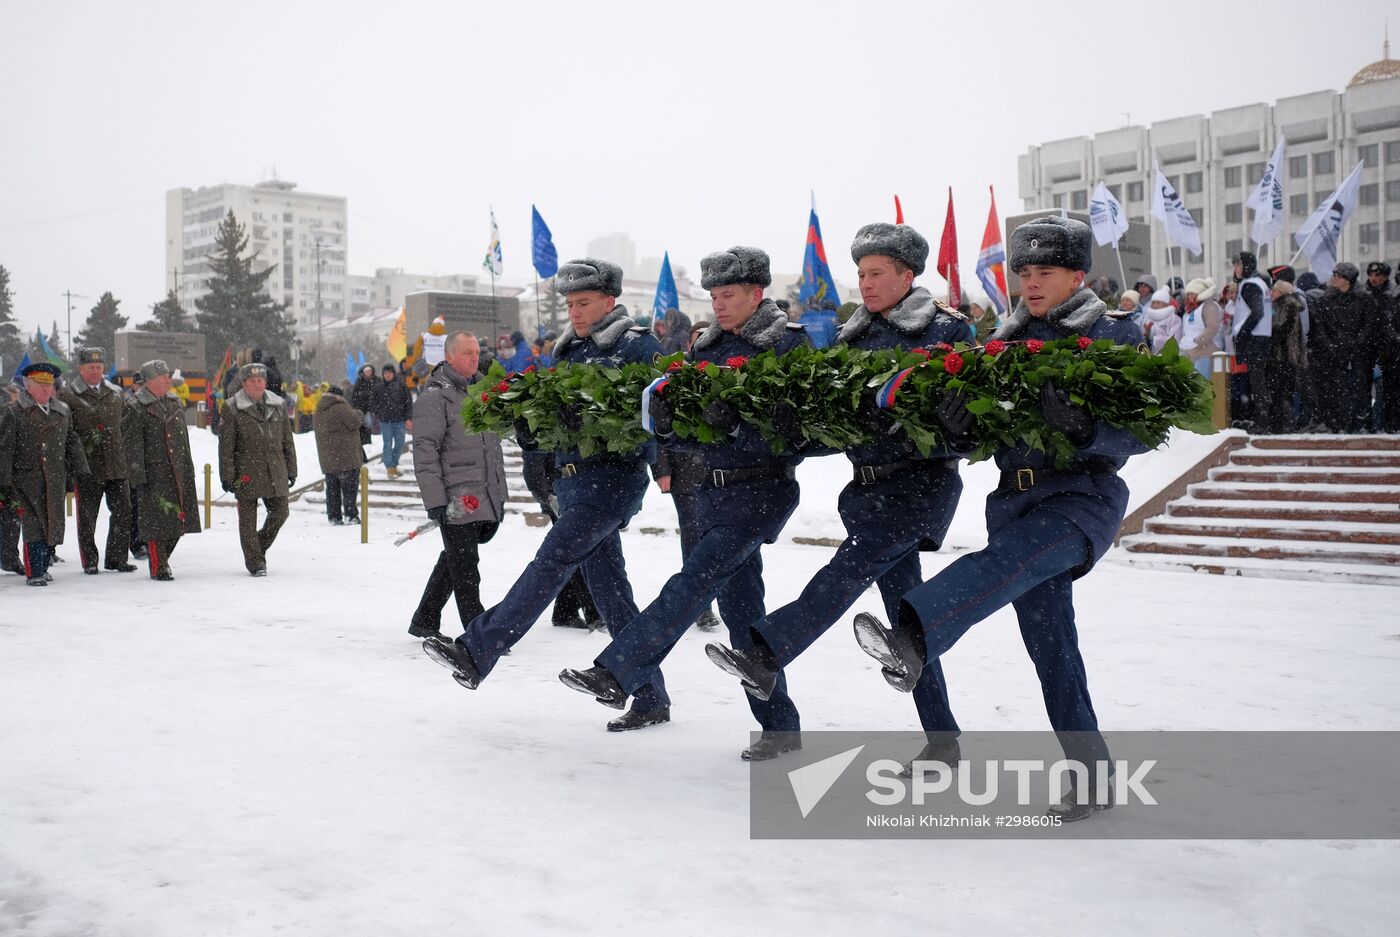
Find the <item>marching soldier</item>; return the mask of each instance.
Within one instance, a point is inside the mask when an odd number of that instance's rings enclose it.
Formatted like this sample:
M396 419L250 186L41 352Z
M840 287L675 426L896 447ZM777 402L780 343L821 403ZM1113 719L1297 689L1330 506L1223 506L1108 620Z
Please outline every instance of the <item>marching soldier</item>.
M242 388L225 405L219 445L220 476L223 489L236 497L240 540L246 566L251 576L266 577L266 554L289 515L289 493L297 474L297 464L291 424L281 397L267 390L268 370L263 363L250 363L241 369ZM257 506L260 498L266 507L266 518L260 530L257 525Z
M133 503L137 506L138 540L143 546L152 579L163 581L174 580L168 562L182 534L202 531L198 516L198 497L187 429L180 400L171 390L171 370L163 360L153 360L143 364L139 370L141 384L127 404L129 421L124 431L128 473Z
M901 597L922 582L920 550L937 550L951 523L963 486L957 470L959 450L947 447L923 457L887 412L878 408L872 392L864 409L874 428L875 441L846 452L853 465L853 479L840 494L836 507L849 534L828 564L815 575L796 600L752 624L753 642L747 652L711 643L706 652L719 667L740 678L748 694L762 700L771 696L780 672L831 627L870 585L876 582L887 610L894 615ZM968 341L968 321L912 282L925 270L929 243L911 227L877 222L860 229L852 244L863 302L840 330L836 342L861 350L928 348ZM951 714L937 660L925 669L914 691L915 703L930 744L920 758L957 761L957 726Z
M24 567L28 586L45 586L51 579L48 568L53 549L63 541L65 530L65 499L67 479L87 474L89 469L67 405L55 398L55 381L60 373L58 367L43 361L29 365L22 371L26 386L8 407L8 415L0 424L0 495L19 517L24 545Z
M761 546L775 541L800 498L794 471L802 456L789 453L776 456L754 428L740 422L734 405L718 399L707 407L702 418L730 443L704 446L705 475L699 523L702 532L677 574L668 579L659 596L620 633L587 670L564 670L560 682L617 709L659 671L658 667L704 607L717 598L734 647L746 649L753 645L748 623L764 617ZM736 247L702 258L702 287L710 291L717 321L693 342L690 359L715 364L732 363L771 350L780 355L807 342L806 332L762 294L771 281L768 254L753 247ZM748 698L749 705L763 732L759 741L740 753L745 760L765 760L800 747L800 719L780 672L768 699ZM654 396L649 406L657 436L671 438L673 413L663 393ZM775 423L790 442L800 441L795 412L790 409L773 414Z
M99 554L94 538L99 509L105 495L109 515L104 567L108 570L132 573L137 568L128 561L131 530L130 494L127 481L128 471L124 442L125 422L131 415L123 400L120 388L105 379L106 369L104 349L86 346L78 351L78 378L69 381L59 396L68 406L88 463L89 473L76 478L75 494L79 548L84 574L97 575Z
M21 523L15 505L8 500L5 491L0 490L0 570L11 572L21 575L25 573L19 549ZM4 424L8 421L10 413L9 405L11 401L9 397L0 397L0 439L4 434ZM0 450L0 461L9 458L9 450ZM9 387L4 392L9 393Z

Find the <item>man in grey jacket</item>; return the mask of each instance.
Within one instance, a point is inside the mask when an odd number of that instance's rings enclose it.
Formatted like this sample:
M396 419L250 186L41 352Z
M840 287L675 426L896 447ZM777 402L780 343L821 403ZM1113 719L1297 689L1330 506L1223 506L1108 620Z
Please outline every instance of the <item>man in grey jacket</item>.
M478 546L493 537L503 516L506 493L504 462L500 441L493 433L467 434L459 416L470 383L476 379L480 356L479 341L469 332L455 332L446 339L443 362L432 371L413 408L412 458L422 500L429 517L439 523L444 547L429 578L408 631L419 638L440 635L440 616L450 594L454 596L463 626L485 610L481 602Z

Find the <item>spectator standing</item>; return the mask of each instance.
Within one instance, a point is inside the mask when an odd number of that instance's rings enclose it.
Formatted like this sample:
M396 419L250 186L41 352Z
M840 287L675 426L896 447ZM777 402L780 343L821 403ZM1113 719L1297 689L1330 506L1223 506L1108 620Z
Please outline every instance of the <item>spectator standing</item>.
M372 365L364 365L360 369L351 393L350 401L353 408L362 412L364 416L360 434L361 445L368 445L375 430L375 419L372 413L375 387L378 381Z
M1376 428L1379 432L1392 433L1400 432L1400 285L1390 284L1391 267L1388 263L1377 261L1368 264L1366 291L1374 305L1374 338L1377 364L1380 371Z
M406 385L398 376L396 367L392 364L385 364L382 370L382 380L375 386L372 409L379 423L383 442L383 460L389 479L398 478L401 474L398 468L405 443L405 430L411 423L413 403Z
M1221 307L1216 300L1217 289L1213 278L1194 278L1186 285L1184 313L1181 317L1182 334L1179 340L1183 351L1192 361L1198 372L1207 379L1211 378L1212 354L1218 349L1222 318Z
M320 467L323 474L328 522L334 525L359 523L358 497L360 468L365 459L360 444L360 432L363 428L363 412L352 407L340 387L331 386L320 398L313 416L313 425Z
M1356 433L1362 430L1361 414L1369 409L1369 392L1363 408L1363 390L1369 391L1370 371L1367 344L1371 341L1374 315L1370 299L1355 289L1359 274L1358 267L1348 262L1340 262L1335 266L1324 293L1310 304L1311 309L1308 354L1312 367L1320 420L1330 433Z
M1150 346L1154 354L1159 353L1169 340L1176 339L1180 342L1183 330L1182 321L1173 305L1167 288L1163 287L1157 290L1153 295L1146 313Z
M1271 293L1274 315L1271 357L1268 367L1273 380L1273 399L1266 418L1265 431L1271 433L1293 432L1297 425L1295 395L1302 397L1301 391L1306 382L1308 368L1307 347L1303 324L1305 306L1293 283L1281 280L1274 284Z

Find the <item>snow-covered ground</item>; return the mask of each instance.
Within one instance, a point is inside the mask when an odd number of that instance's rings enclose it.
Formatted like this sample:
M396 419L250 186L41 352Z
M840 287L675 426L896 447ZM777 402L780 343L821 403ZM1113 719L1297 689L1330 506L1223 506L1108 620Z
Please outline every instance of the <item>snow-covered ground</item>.
M557 683L560 668L587 665L605 638L538 625L475 694L460 688L403 632L436 552L434 541L390 545L411 521L376 519L368 546L306 505L295 508L260 581L243 572L231 509L217 508L213 529L184 539L171 562L177 581L159 585L141 574L81 576L71 538L49 589L27 589L18 576L0 578L0 935L165 935L686 934L1393 934L1400 844L1364 842L750 841L747 767L737 756L752 725L740 689L703 657L704 634L689 633L667 663L674 723L637 733L606 734L607 711ZM1400 633L1390 588L1145 572L1106 563L1076 586L1080 632L1100 720L1109 729L1400 729ZM1037 681L1009 611L976 626L945 660L955 710L968 729L1044 729ZM789 671L806 728L916 728L908 698L890 691L842 622ZM486 599L501 595L544 533L513 517L483 556ZM641 534L639 522L624 538L638 598L647 601L679 563L676 538ZM764 550L771 606L792 598L831 551L785 543ZM976 546L986 468L973 468L954 533L959 546ZM807 484L798 523L831 530L836 490ZM829 458L815 479L838 478L843 462ZM924 558L928 574L951 560L942 554ZM879 611L872 591L856 607Z

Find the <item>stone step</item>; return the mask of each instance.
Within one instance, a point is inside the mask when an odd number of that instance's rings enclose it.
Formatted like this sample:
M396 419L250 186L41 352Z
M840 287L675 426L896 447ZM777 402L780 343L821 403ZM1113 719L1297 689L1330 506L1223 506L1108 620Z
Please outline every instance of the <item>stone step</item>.
M1137 552L1115 549L1108 554L1108 561L1138 568L1177 572L1188 572L1297 581L1318 581L1400 586L1400 568L1307 560L1286 560L1218 557L1181 554L1177 555Z
M1400 503L1382 504L1369 504L1362 502L1315 503L1311 502L1280 503L1258 500L1204 500L1187 497L1173 502L1166 508L1170 518L1252 518L1262 520L1318 520L1372 524L1387 524L1400 526Z
M1370 503L1394 505L1400 502L1400 493L1394 486L1363 484L1345 484L1315 483L1295 484L1284 487L1272 483L1252 482L1225 483L1211 481L1188 486L1188 496L1200 500L1252 500L1281 502Z
M1129 552L1269 560L1303 560L1320 563L1369 564L1400 567L1400 546L1382 545L1358 545L1324 542L1259 542L1244 538L1233 539L1194 536L1148 535L1135 535L1121 539L1120 545Z
M1390 469L1375 467L1275 467L1231 465L1212 469L1207 476L1209 481L1263 483L1283 485L1311 484L1355 485L1359 484L1400 486L1400 467Z
M1381 450L1400 451L1400 435L1301 435L1255 436L1250 438L1250 448L1295 450L1308 449L1339 450Z
M1267 466L1337 467L1375 467L1400 470L1400 450L1392 451L1358 450L1353 451L1262 449L1248 447L1231 453L1230 465Z
M1359 523L1298 520L1294 522L1247 518L1224 520L1173 517L1165 519L1159 518L1148 521L1142 536L1173 536L1268 540L1280 542L1326 542L1331 543L1400 545L1400 525L1371 525Z

